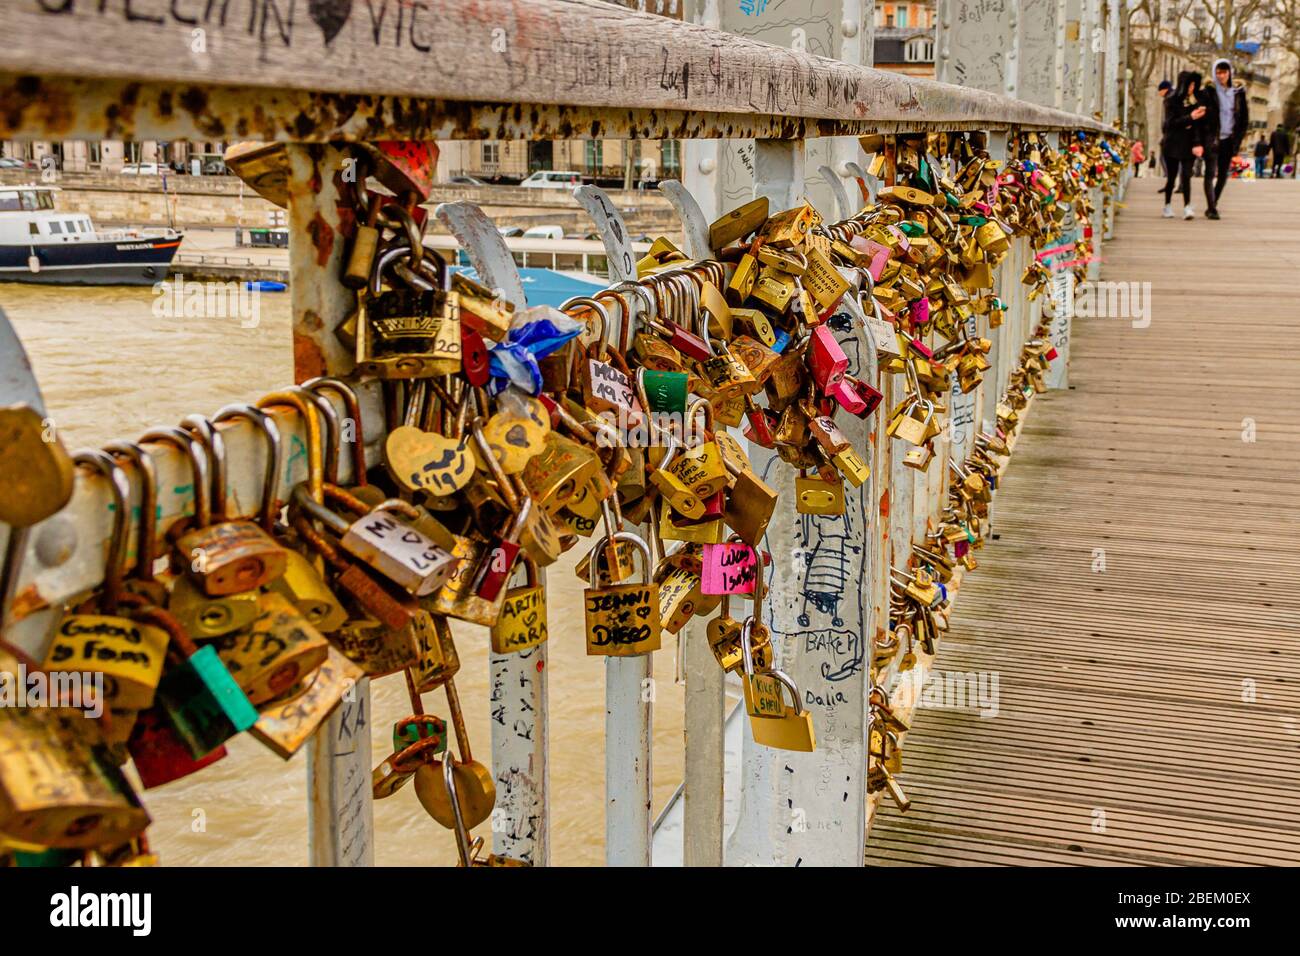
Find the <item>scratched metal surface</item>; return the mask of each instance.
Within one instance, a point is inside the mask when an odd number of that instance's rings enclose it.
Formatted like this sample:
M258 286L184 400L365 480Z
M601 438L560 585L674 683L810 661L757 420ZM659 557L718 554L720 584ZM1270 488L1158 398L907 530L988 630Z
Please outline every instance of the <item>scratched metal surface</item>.
M1160 269L1168 229L1150 180L1132 183L1102 270L1106 281L1149 279L1150 326L1134 327L1132 318L1081 318L1073 323L1070 390L1038 396L997 499L996 539L978 553L981 567L966 578L935 666L942 673L997 675L996 716L982 717L993 697L957 708L921 705L905 747L902 783L914 805L904 816L885 801L868 838L868 863L884 865L1300 865L1300 688L1300 556L1287 529L1299 520L1300 399L1289 372L1300 358L1295 314L1270 307L1288 295L1289 275L1251 254L1253 241L1267 243L1276 262L1300 264L1300 237L1288 224L1300 210L1300 195L1285 182L1230 183L1224 195L1225 221L1179 223L1189 242L1214 241L1238 291L1229 303L1215 293L1216 271L1172 273Z
M188 12L182 3L150 8L27 1L0 5L0 35L24 39L0 48L0 102L7 103L0 129L3 138L266 139L298 140L412 138L445 138L448 123L466 137L515 138L469 106L526 100L529 105L500 107L499 118L517 132L548 126L554 139L591 135L591 122L599 122L603 135L629 134L632 126L677 126L662 138L755 136L751 118L784 136L852 135L881 123L916 122L1074 126L1091 121L970 89L854 66L805 52L585 0L444 0L437 7L437 28L424 4L354 4L343 2L313 4L307 17L290 17L284 4L267 0L256 17L231 15L225 4ZM51 64L69 79L50 80Z

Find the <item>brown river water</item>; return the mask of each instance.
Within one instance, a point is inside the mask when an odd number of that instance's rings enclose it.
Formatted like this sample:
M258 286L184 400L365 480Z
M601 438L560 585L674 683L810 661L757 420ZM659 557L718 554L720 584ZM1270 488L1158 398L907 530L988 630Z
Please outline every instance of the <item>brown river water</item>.
M262 293L257 327L244 328L240 319L155 317L150 288L49 288L0 283L0 303L24 343L44 393L47 409L69 450L135 436L153 426L176 423L188 412L210 413L232 401L250 401L292 380L291 323L288 293ZM149 833L154 848L169 865L304 865L307 860L306 749L286 762L246 734L228 744L229 756L195 775L141 794L154 820ZM571 570L583 550L579 545L548 573L552 864L600 865L604 858L604 661L586 656L582 632L580 588ZM454 837L426 815L409 787L375 804L375 858L378 865L452 865L455 861ZM675 643L667 638L655 661L654 748L654 810L660 810L682 778L682 687L673 683ZM454 625L462 667L456 681L477 757L485 762L490 751L487 631L458 621ZM392 676L373 683L371 729L375 763L391 750L391 723L410 712L402 677ZM445 699L440 691L425 697L428 708L446 718ZM478 833L491 841L486 825Z

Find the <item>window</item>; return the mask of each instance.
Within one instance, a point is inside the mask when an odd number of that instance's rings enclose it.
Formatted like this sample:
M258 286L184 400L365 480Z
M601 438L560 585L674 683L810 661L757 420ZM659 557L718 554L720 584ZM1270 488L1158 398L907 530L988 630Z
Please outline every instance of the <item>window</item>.
M908 9L905 7L900 7L896 15L896 26L906 28L909 24Z
M64 224L67 233L74 234L78 231L76 221L66 221Z
M681 142L676 140L664 140L661 147L661 157L663 166L662 175L669 178L681 177Z
M904 62L933 62L933 38L926 36L917 36L908 40L904 47Z
M603 165L603 142L598 140L587 140L585 144L585 163L587 174L594 176L599 174Z
M486 142L481 145L481 167L484 169L492 169L500 165L500 142Z
M20 192L21 206L24 211L36 211L39 207L39 203L36 191L25 190Z
M57 221L49 221L49 230L51 234L58 235L63 233L62 223Z
M38 204L40 209L45 210L52 210L54 207L53 195L49 192L43 192L38 194Z
M17 211L21 208L18 192L8 192L6 193L0 193L0 211Z

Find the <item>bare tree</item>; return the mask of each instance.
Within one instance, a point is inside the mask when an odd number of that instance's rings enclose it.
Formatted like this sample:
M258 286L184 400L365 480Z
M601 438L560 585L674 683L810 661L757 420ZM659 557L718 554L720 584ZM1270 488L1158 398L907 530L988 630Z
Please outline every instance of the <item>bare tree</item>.
M1129 67L1134 72L1129 92L1132 98L1129 111L1130 121L1136 128L1136 136L1150 143L1153 131L1147 129L1147 104L1152 92L1155 70L1161 58L1163 32L1170 31L1177 36L1184 20L1188 19L1192 6L1203 0L1134 0L1128 11L1129 41ZM1300 0L1286 1L1300 4Z

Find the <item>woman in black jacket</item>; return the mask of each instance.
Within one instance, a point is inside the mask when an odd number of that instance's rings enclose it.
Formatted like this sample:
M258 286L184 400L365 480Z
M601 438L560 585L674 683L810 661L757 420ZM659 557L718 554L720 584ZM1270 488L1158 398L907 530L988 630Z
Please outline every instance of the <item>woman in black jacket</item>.
M1193 156L1202 153L1199 121L1205 116L1206 108L1198 103L1198 93L1202 75L1192 71L1184 71L1179 74L1173 91L1164 99L1164 116L1162 131L1166 144L1167 181L1165 187L1164 218L1174 218L1171 203L1176 178L1184 200L1184 219L1192 219L1195 215L1190 203L1190 181Z

